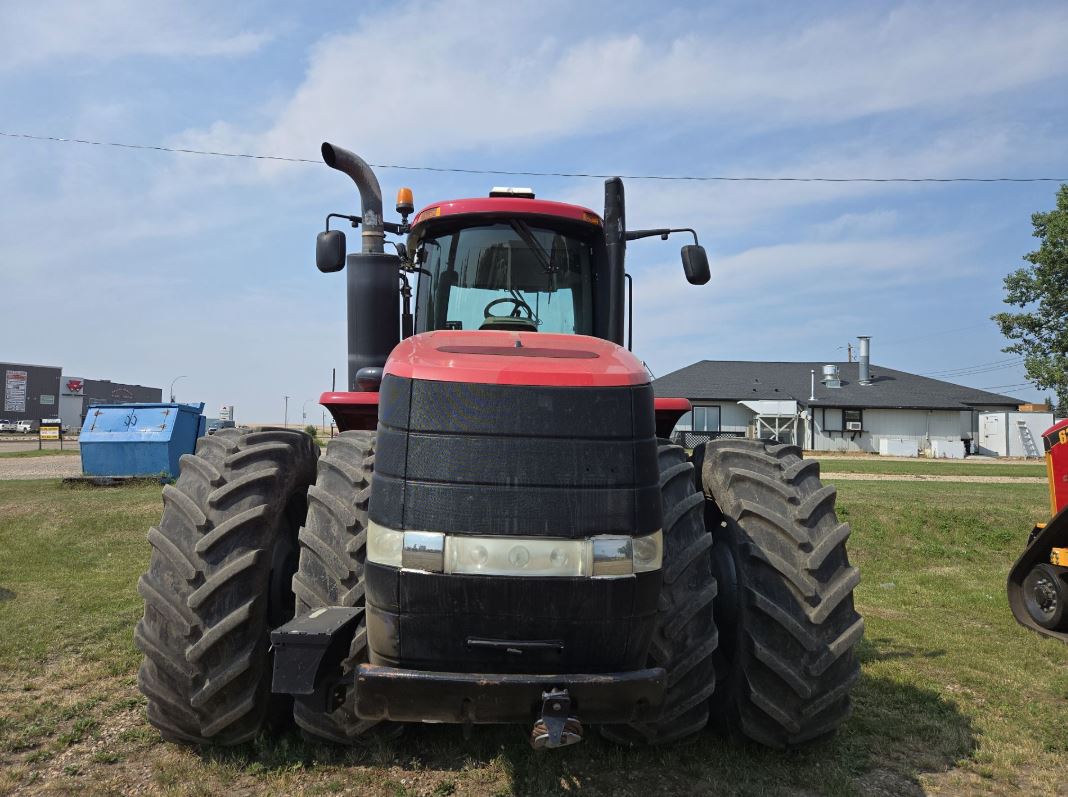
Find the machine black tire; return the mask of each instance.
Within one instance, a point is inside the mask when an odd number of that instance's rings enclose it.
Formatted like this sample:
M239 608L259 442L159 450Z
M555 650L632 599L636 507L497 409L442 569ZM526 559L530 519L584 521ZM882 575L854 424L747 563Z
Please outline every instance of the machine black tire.
M293 579L298 615L326 606L364 606L363 572L366 555L367 515L375 455L375 432L347 431L333 439L320 459L316 483L309 490L309 508L306 523L299 533L300 549L299 568ZM390 724L361 719L355 715L355 691L350 689L344 704L331 713L314 711L298 702L294 706L294 718L303 731L312 737L340 744L352 744L367 733L397 727ZM343 667L346 674L368 659L366 632L361 619Z
M733 582L716 613L723 641L719 657L720 687L713 702L713 711L724 716L730 730L773 748L788 748L833 733L851 714L850 691L860 672L854 649L863 635L864 621L854 609L853 590L859 581L859 571L848 563L846 548L849 526L838 521L834 508L836 489L820 482L818 461L803 459L798 447L757 440L732 439L711 441L693 457L702 467L702 482L709 501L708 524L720 549L713 557L721 582Z
M1036 624L1048 630L1057 631L1068 630L1068 580L1068 568L1060 567L1047 563L1041 563L1032 568L1024 580L1022 588L1026 609Z
M709 715L708 700L717 686L713 655L718 645L718 635L713 615L713 601L717 592L709 551L713 540L705 530L703 513L704 497L694 486L693 467L682 448L663 441L659 447L660 481L663 509L663 577L656 624L650 648L648 666L666 668L668 675L668 688L662 715L653 723L602 726L601 733L608 739L623 744L666 744L698 732L706 726Z
M306 511L306 491L314 479L318 448L303 432L270 429L250 432L228 429L198 440L195 454L183 455L178 480L163 489L164 510L159 524L147 533L152 548L148 571L139 579L138 590L145 602L144 616L135 629L134 641L144 654L137 685L148 699L147 717L168 741L230 745L251 740L279 711L280 701L271 696L270 630L292 618L293 604L289 581L296 564L296 534Z

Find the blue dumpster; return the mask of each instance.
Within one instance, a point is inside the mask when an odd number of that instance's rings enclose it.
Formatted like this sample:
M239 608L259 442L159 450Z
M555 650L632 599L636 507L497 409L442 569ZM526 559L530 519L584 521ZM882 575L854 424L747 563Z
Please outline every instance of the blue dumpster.
M90 476L113 477L145 476L177 478L179 471L179 458L184 454L193 452L204 423L203 404L159 403L140 403L136 404L90 405L79 438L83 474Z

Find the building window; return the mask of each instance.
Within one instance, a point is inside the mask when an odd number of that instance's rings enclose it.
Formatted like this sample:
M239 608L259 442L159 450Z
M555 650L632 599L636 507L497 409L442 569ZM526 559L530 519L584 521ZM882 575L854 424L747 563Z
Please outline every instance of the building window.
M695 406L692 411L692 431L699 432L720 432L720 412L721 408L717 406Z
M855 410L843 410L842 413L844 426L847 431L859 431L863 429L862 414L862 410L857 409Z

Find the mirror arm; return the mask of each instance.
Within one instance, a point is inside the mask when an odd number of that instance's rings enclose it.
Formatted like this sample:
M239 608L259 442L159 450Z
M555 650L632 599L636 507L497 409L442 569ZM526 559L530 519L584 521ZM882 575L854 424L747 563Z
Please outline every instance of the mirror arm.
M326 216L325 225L326 232L330 230L329 224L331 218L340 218L345 219L351 222L351 226L355 228L361 223L362 219L358 216L335 213L330 213Z
M627 231L624 238L629 241L655 236L659 236L662 240L666 240L670 234L680 232L686 232L692 234L694 238L695 245L700 245L695 230L691 228L661 228L657 229L639 230Z

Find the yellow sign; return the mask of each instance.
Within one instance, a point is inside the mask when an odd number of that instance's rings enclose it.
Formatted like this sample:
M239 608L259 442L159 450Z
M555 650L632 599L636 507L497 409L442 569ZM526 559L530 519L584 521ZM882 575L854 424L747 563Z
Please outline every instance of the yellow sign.
M60 440L60 427L56 426L42 426L39 433L42 440Z

